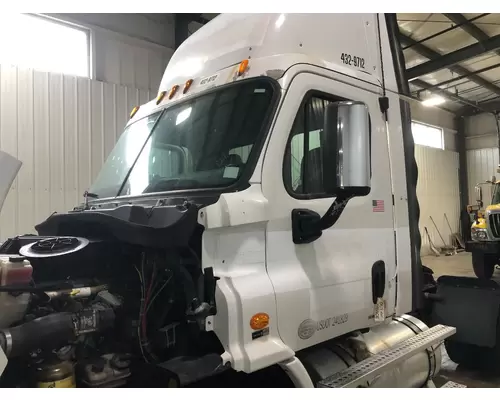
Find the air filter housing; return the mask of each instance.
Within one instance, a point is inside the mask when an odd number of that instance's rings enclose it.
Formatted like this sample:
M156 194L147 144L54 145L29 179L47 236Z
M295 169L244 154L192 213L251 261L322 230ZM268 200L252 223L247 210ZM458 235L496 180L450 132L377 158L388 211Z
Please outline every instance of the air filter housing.
M54 237L45 239L23 246L20 250L20 254L29 258L44 258L61 256L77 252L85 248L89 243L88 239L76 237Z
M67 236L55 236L53 237L47 237L21 247L19 253L30 261L33 267L33 278L36 283L45 282L77 280L87 280L102 276L105 272L108 258L114 247L101 241L91 241L87 238Z

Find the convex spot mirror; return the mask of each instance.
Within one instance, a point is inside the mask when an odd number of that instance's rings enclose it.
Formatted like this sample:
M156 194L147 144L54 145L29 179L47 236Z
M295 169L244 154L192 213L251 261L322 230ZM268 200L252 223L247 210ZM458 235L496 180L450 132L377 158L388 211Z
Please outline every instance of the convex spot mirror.
M336 194L341 192L353 196L365 196L370 192L371 184L371 131L369 111L366 105L361 102L348 102L331 103L326 109L324 125L325 135L332 161L331 166L336 171L326 176L331 176L333 181L327 185L329 192Z

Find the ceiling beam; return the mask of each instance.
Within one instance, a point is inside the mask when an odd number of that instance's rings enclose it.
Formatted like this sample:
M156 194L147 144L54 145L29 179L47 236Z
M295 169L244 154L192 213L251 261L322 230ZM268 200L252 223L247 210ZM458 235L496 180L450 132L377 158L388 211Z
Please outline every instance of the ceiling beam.
M439 93L443 97L454 102L457 102L473 108L479 107L476 103L472 102L457 95L455 95L444 89L434 87L430 84L422 80L416 79L411 82L411 84L419 87L423 89L431 91L435 93ZM482 113L482 110L480 109Z
M432 85L432 88L440 87L466 78L470 78L470 77L478 74L484 72L498 68L500 68L500 63L499 63L474 71L470 72L469 74L457 76L448 80L437 83ZM420 90L419 93L421 92Z
M471 36L480 42L487 40L491 37L481 29L466 18L466 17L459 13L445 13L444 16L454 23ZM498 55L500 55L500 49L494 52Z
M444 13L443 15L459 27L477 40L482 42L490 38L487 34L461 14L459 13Z
M497 100L483 102L478 104L480 109L473 107L467 106L462 108L457 111L457 114L464 116L471 116L483 113L500 113L500 99L495 99Z
M444 13L443 15L456 25L461 25L459 27L475 39L479 41L483 41L489 39L489 35L476 25L469 21L468 21L466 17L459 13ZM500 112L500 100L496 99L496 100L480 103L480 107L485 111L480 111L476 108L467 106L460 109L457 113L466 116L476 115L482 112L489 112L496 113ZM500 50L496 50L495 53L500 56Z
M500 48L500 34L483 41L467 46L455 51L430 60L430 61L420 64L407 70L407 78L411 80L418 77L426 75L439 70L451 67L459 63L479 56L483 54Z
M431 35L426 37L425 38L418 41L418 43L422 43L429 40L442 35L451 31L455 30L459 28L464 24L468 23L469 24L478 19L485 17L486 16L491 14L488 13L484 13L468 20L465 17L461 16L464 18L464 22L460 23L456 23L450 27ZM405 47L404 46L403 50L413 47L410 45Z
M414 49L413 50L417 52L423 56L429 59L435 58L441 56L441 54L435 51L413 39L401 32L400 33L400 39L401 43L405 46L410 46Z
M420 54L425 57L429 59L437 58L442 56L441 54L431 49L424 45L419 43L413 39L401 33L400 39L402 44L407 45L412 44L412 49ZM500 96L500 88L487 80L481 77L477 76L470 76L469 80L475 83ZM459 75L467 75L474 71L472 71L459 65L456 65L448 68L451 71Z

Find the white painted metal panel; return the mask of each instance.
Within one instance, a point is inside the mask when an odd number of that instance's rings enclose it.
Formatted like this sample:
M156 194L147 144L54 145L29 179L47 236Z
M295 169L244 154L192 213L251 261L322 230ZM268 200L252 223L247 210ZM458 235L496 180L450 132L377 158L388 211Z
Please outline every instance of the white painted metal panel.
M467 164L468 182L469 204L475 204L475 196L474 188L476 184L490 179L495 175L499 180L500 176L496 171L499 161L498 152L498 148L482 148L484 149L468 150L467 153ZM483 201L486 206L490 204L491 194L491 188L488 184L483 187Z
M156 91L159 86L163 72L175 50L168 48L135 41L132 43L125 37L115 35L111 35L101 32L95 32L95 52L94 56L96 61L95 79L102 81L107 82Z
M0 149L21 160L23 165L8 195L0 216L0 241L17 234L35 232L34 225L40 223L54 211L63 212L71 209L82 201L82 194L91 184L127 122L130 111L136 105L145 103L157 93L118 85L57 74L21 69L9 66L0 66Z
M63 96L64 100L63 109L64 124L63 128L64 142L64 149L63 147L65 172L63 185L64 195L64 203L65 207L71 204L77 204L80 199L81 193L78 192L78 173L79 167L78 146L77 101L77 77L63 76Z
M30 225L42 220L51 213L50 202L50 175L48 171L50 167L49 146L50 146L49 131L49 74L34 71L34 89L33 104L34 112L33 116L34 134L33 170L26 172L34 174L34 197L33 195L34 219ZM2 222L5 217L5 211L0 216L0 239L12 234L21 232L17 226L10 226ZM9 136L15 136L15 132L8 131L0 129L0 137ZM11 196L16 196L13 192ZM33 227L29 231L33 231Z
M493 115L487 113L465 118L466 127L465 131L466 135L466 149L469 150L484 149L498 146L498 139L496 121Z
M460 207L459 194L458 167L458 153L416 145L415 150L415 155L418 167L418 177L417 194L420 206L420 217L419 226L422 238L422 255L430 254L429 241L425 232L426 226L433 243L439 247L444 245L429 217L432 217L448 246L450 242L450 231L444 217L445 212L454 232L458 232L459 228Z
M64 117L64 113L63 108L64 104L63 93L63 76L58 74L49 74L49 113L48 117L49 121L49 168L47 172L50 179L50 185L49 190L50 194L49 199L52 210L57 211L65 209L63 191L65 170L64 155L64 142L65 138L63 125Z
M466 137L466 150L474 150L490 148L497 146L498 140L496 133L494 134L489 134L481 135Z
M17 69L10 67L0 69L0 149L19 159L18 150L18 129L17 124L18 120L17 111ZM19 178L16 178L11 186L11 190L5 201L0 217L0 241L2 241L2 232L4 226L13 227L18 227L18 197L19 193L18 186Z

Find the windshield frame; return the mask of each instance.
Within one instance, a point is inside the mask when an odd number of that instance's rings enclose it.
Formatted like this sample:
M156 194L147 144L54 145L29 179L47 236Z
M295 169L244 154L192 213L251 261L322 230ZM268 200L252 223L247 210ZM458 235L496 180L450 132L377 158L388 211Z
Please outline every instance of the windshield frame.
M500 204L500 198L499 198L496 200L495 200L497 197L500 197L500 184L498 183L494 183L492 189L491 203L489 204L493 205Z
M165 193L170 197L202 196L240 191L247 189L250 185L249 181L254 172L263 149L268 135L275 118L277 110L279 106L282 94L280 85L278 81L272 78L265 76L257 76L220 85L197 93L182 99L176 102L152 109L148 114L125 126L123 130L154 114L159 114L153 128L149 133L138 154L121 185L122 187L127 181L132 171L144 148L154 132L157 124L166 112L185 105L185 103L206 95L234 86L247 83L253 81L265 81L269 82L273 89L273 93L270 106L264 118L261 130L257 133L254 144L248 158L243 171L240 177L230 185L223 187L189 189L185 189L138 194L139 195L117 195L112 197L89 199L88 203L96 205L103 203L114 203L122 201L129 201L139 199L148 199L160 197L165 197Z

